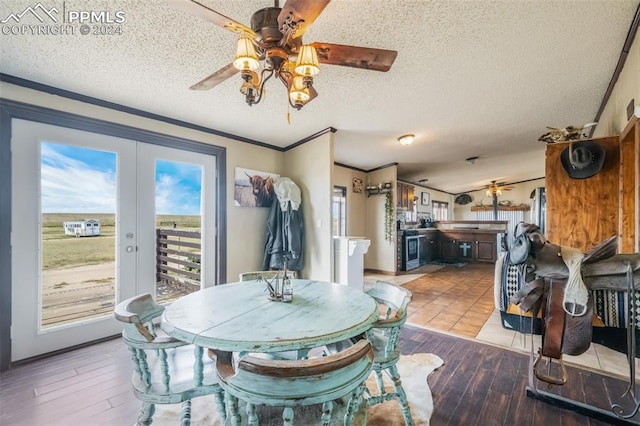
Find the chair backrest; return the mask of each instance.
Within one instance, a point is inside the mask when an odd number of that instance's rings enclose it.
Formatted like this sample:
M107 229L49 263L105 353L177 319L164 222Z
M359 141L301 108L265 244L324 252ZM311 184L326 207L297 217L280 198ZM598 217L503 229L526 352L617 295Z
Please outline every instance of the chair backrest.
M382 308L382 313L383 319L400 319L404 322L406 320L407 312L407 307L412 298L412 294L410 291L387 282L378 280L374 284L367 292L367 294L374 298Z
M233 365L232 354L225 352L217 352L217 370L221 386L236 397L255 404L262 404L284 406L310 405L330 401L349 394L363 383L371 372L373 361L373 352L370 342L364 339L344 351L328 356L303 360L272 360L246 356L239 361L235 369Z
M239 281L246 281L255 280L261 277L270 280L274 278L279 274L280 278L283 275L282 271L274 270L270 270L266 271L256 271L244 272L239 274ZM287 270L287 276L291 279L297 278L297 272L294 270Z
M152 342L156 337L153 328L153 320L161 315L164 310L164 307L156 303L150 294L146 293L128 299L118 304L114 310L114 318L124 323L123 336L126 340L133 342Z
M376 300L381 310L381 315L379 320L373 325L371 338L376 342L374 345L376 352L376 363L390 361L399 358L400 354L399 347L399 343L400 331L407 318L407 308L412 298L412 293L403 288L381 280L375 282L373 286L366 292Z
M141 400L156 403L180 402L195 396L212 393L219 389L216 383L213 363L204 354L203 348L157 333L152 321L162 314L164 307L156 303L149 293L130 298L118 304L114 310L114 318L123 323L123 340L132 354L135 373L132 380L135 395ZM212 371L205 373L205 367ZM207 360L209 365L205 366Z

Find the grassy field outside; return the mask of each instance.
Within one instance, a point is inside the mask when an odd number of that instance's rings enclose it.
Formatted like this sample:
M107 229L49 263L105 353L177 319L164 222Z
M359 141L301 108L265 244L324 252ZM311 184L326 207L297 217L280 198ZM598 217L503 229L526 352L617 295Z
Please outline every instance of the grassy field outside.
M42 217L43 270L76 266L97 264L115 261L115 214L61 213L44 213ZM157 228L173 228L188 231L199 231L201 227L200 216L184 215L158 215L156 222ZM99 236L78 238L66 235L63 226L64 221L76 221L82 219L100 219L101 232Z

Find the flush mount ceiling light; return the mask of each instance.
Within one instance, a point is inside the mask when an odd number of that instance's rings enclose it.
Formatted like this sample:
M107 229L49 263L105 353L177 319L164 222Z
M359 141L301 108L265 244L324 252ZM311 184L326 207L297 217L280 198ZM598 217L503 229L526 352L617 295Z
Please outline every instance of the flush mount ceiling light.
M279 8L279 0L274 0L274 7L269 7L258 10L252 15L250 28L194 0L165 0L181 9L235 33L240 36L236 43L236 53L233 61L211 75L192 86L191 90L209 90L239 72L243 80L240 90L249 106L259 103L263 98L265 82L274 76L282 82L287 89L289 105L299 110L318 95L313 86L314 78L320 71L319 63L352 67L385 72L389 70L397 55L397 51L316 42L311 44L303 44L302 37L308 28L326 7L330 0L287 0L283 8Z
M415 135L413 134L406 134L399 137L398 140L401 144L402 145L406 146L411 144L413 142Z

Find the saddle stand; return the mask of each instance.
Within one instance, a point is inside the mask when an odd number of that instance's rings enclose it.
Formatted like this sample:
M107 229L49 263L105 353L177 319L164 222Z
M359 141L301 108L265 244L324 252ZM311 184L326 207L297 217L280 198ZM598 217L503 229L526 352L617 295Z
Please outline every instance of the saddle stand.
M568 379L567 370L562 359L563 354L580 355L590 347L592 333L593 303L590 294L585 309L583 304L573 304L581 309L576 316L571 314L572 303L564 304L564 292L571 274L561 258L561 247L545 241L543 236L534 228L522 226L520 235L514 231L507 248L517 261L510 262L519 266L520 273L525 283L509 300L526 312L530 312L534 318L540 313L542 321L542 345L535 356L533 346L533 320L532 327L528 396L564 409L568 409L608 423L640 426L637 416L640 412L640 401L637 396L635 360L637 355L636 334L640 312L640 299L637 292L640 287L640 253L628 254L617 254L617 237L613 237L597 245L580 259L580 275L589 290L610 290L627 293L625 311L627 338L627 358L629 366L629 385L622 397L631 397L632 409L625 409L620 404L612 403L610 411L537 389L535 378L548 384L550 389L553 385L564 385ZM539 234L530 239L526 234L531 232ZM552 370L553 360L558 362L558 367ZM544 358L548 360L544 371Z

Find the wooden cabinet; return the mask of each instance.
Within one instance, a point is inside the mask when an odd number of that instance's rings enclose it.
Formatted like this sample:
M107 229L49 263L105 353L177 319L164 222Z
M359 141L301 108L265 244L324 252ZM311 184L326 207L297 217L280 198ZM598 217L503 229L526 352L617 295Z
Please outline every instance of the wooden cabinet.
M428 231L424 232L420 232L420 240L419 238L420 245L419 252L421 265L425 264L434 260L437 258L437 240L437 231Z
M489 262L494 263L497 259L497 249L496 245L497 243L496 236L492 235L493 239L489 239L477 238L474 242L474 257L475 261L480 262Z
M444 261L455 261L457 257L458 249L457 242L452 235L446 234L441 234L438 240L439 258Z
M633 115L620 136L603 137L592 140L603 148L605 152L603 167L594 175L584 179L571 179L561 165L561 157L563 152L568 149L568 143L548 144L546 150L545 182L547 205L546 228L546 239L560 245L579 249L585 252L613 235L619 235L619 253L632 253L640 251L640 194L638 190L640 179L640 120Z
M497 249L496 244L497 238L496 233L478 232L479 233L467 232L455 232L441 231L439 242L439 258L444 261L455 262L495 262L497 258Z
M402 211L409 210L413 209L415 186L399 182L397 184L397 209Z
M545 238L557 244L579 249L585 252L595 245L613 235L619 235L619 215L620 145L617 137L607 137L592 140L605 150L605 160L602 169L592 177L581 179L571 179L561 165L561 156L563 151L568 148L568 143L548 144L546 148L546 162L545 181L547 206Z

